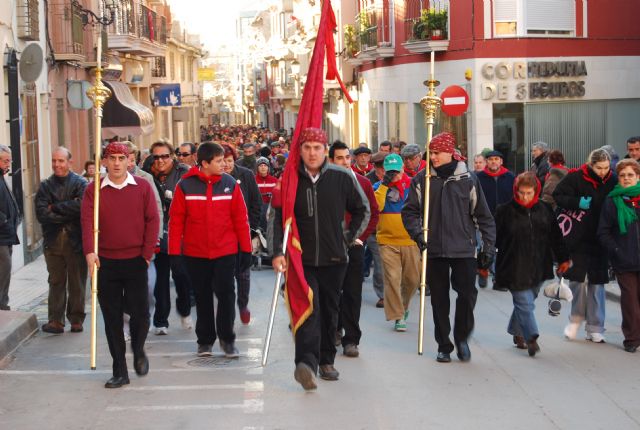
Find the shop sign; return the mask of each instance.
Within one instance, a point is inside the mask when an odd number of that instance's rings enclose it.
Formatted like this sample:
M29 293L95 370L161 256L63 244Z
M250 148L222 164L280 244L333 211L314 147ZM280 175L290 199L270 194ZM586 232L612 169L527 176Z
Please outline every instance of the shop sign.
M482 66L482 76L486 81L481 83L481 99L486 100L508 100L513 91L517 100L532 100L580 97L585 96L585 81L580 78L588 76L585 61L562 61L552 62L530 61L528 62L511 62L487 63Z

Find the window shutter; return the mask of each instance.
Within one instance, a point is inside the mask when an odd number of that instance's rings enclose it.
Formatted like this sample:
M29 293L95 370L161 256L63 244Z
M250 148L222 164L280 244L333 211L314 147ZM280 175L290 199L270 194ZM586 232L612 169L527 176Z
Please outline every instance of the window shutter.
M526 30L542 30L573 31L575 28L575 19L576 15L575 8L575 0L525 0L526 14Z
M518 0L494 0L494 21L499 22L517 22L517 6Z

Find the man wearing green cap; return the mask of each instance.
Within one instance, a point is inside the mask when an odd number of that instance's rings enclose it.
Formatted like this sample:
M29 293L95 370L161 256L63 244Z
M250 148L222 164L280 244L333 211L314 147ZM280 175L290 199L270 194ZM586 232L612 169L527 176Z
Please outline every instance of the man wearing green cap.
M411 238L404 227L400 213L409 193L410 179L404 172L402 157L396 154L390 154L384 160L384 167L385 173L383 179L374 185L376 200L380 209L379 222L377 228L377 240L379 244L383 265L384 279L384 306L386 319L395 321L395 331L406 331L407 327L408 310L411 299L419 283L419 274L420 254L417 245Z

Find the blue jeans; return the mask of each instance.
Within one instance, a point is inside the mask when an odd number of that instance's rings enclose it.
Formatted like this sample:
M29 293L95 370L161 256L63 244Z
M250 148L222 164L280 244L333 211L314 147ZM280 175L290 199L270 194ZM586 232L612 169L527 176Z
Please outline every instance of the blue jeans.
M572 282L568 283L572 291L573 299L571 306L570 322L580 322L586 319L586 329L587 333L604 333L606 293L603 284L589 284L586 282Z
M373 287L376 294L379 299L384 299L384 279L383 266L382 259L380 255L379 246L376 236L373 234L367 238L366 245L370 251L373 257Z
M535 307L535 300L537 297L540 289L540 285L526 290L516 291L511 290L514 307L507 330L509 334L516 336L521 336L527 341L538 337L539 333L537 324L534 313Z

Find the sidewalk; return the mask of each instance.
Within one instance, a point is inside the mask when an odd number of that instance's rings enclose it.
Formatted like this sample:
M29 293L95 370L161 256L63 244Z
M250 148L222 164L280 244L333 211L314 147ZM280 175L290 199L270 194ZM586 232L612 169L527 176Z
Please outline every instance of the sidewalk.
M48 291L48 274L43 255L33 262L23 267L12 275L9 293L9 304L12 311L0 311L0 368L4 359L10 359L10 354L39 329L38 317L47 319L47 309L46 302Z

